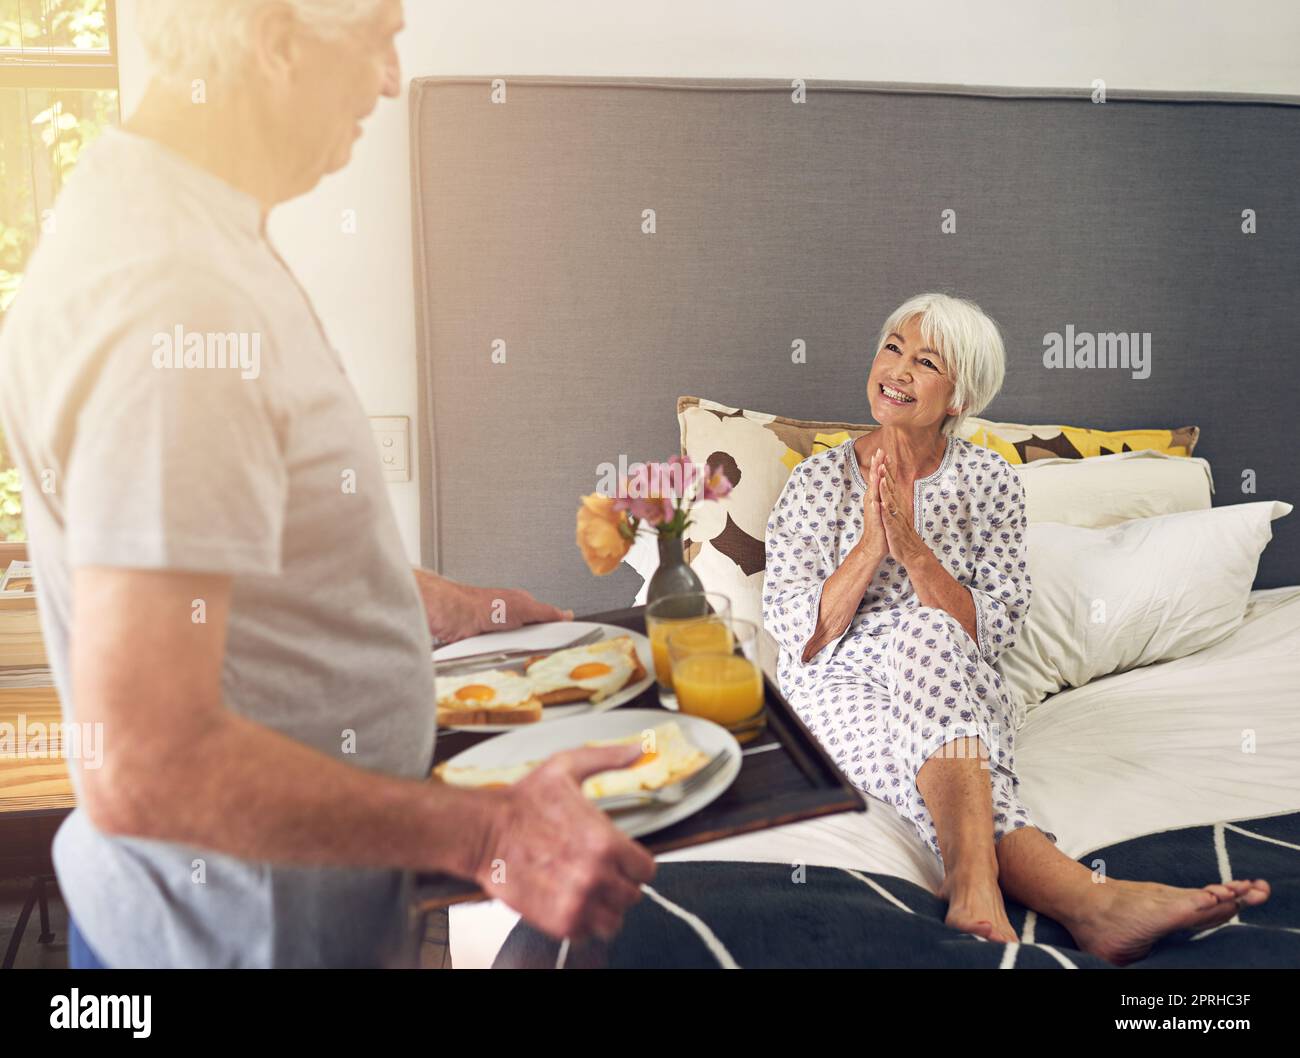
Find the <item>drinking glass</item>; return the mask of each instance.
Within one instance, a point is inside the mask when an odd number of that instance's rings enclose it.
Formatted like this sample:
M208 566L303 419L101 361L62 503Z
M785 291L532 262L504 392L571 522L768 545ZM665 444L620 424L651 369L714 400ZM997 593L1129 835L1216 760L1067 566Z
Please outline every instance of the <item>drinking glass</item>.
M661 704L666 708L677 709L671 676L671 661L667 647L667 637L673 631L693 622L712 617L730 616L731 606L728 596L714 592L688 592L664 596L647 606L645 617L647 634L650 640Z
M765 727L764 680L758 657L758 628L752 621L728 617L712 617L679 626L668 635L667 645L671 663L671 675L679 711L711 720L726 728L742 743L754 739Z

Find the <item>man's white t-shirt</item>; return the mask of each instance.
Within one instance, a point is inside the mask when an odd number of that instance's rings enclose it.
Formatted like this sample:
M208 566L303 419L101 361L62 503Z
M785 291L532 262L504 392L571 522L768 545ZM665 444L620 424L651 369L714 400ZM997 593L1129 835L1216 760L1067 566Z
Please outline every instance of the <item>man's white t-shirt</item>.
M234 586L221 688L229 709L353 766L417 780L427 776L435 740L431 643L422 603L398 533L367 417L305 294L265 238L260 203L151 140L112 128L88 149L61 195L0 335L0 410L8 444L22 475L24 510L47 647L67 722L77 721L69 668L72 569L88 565L230 574ZM83 935L102 960L114 967L385 965L400 957L410 876L402 871L288 867L236 859L201 848L106 835L78 807L59 829L53 850L60 888ZM114 731L103 731L103 755L112 755Z

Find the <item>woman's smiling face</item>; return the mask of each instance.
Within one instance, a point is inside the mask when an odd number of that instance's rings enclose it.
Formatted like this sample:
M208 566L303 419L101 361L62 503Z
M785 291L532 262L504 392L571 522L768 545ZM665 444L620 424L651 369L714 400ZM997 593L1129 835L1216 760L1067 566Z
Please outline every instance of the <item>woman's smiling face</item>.
M922 429L931 425L938 431L947 416L958 410L950 406L955 390L948 364L938 350L928 346L922 336L919 317L914 317L901 324L901 331L889 334L874 359L868 382L868 394L873 417L883 426L897 425L910 429ZM901 393L904 399L893 399ZM893 391L893 398L885 390Z

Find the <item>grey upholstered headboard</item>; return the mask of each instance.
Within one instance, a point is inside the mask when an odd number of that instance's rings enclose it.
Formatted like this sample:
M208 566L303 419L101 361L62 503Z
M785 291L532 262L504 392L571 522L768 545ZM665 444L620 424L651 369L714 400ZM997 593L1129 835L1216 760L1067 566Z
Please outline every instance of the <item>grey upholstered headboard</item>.
M1002 325L1010 359L1006 384L985 418L1106 428L1201 426L1200 455L1213 465L1217 504L1300 497L1292 425L1300 375L1300 100L1257 97L1176 98L1168 94L1067 92L809 82L801 104L788 82L508 78L494 88L490 78L423 78L412 84L412 119L420 369L423 561L452 577L491 586L520 586L577 612L628 604L640 581L625 567L599 580L588 572L573 542L578 496L595 490L600 463L664 458L678 449L675 397L689 393L756 410L807 418L868 421L864 381L879 323L905 297L934 288L974 298ZM1043 365L1044 336L1072 325L1077 332L1149 332L1150 377L1119 369L1051 369ZM1300 512L1276 523L1256 587L1300 583ZM806 364L791 362L794 340L806 342ZM654 210L654 234L643 232L644 210ZM1253 471L1257 493L1241 492L1246 472ZM1243 232L1245 210L1253 211L1255 233ZM950 209L956 232L941 228Z

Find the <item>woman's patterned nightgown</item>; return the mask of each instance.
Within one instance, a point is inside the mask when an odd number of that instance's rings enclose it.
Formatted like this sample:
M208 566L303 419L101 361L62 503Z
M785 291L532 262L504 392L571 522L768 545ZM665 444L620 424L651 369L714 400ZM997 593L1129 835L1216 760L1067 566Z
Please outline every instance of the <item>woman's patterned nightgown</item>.
M921 605L905 569L891 556L885 557L848 628L805 663L800 660L816 626L823 586L861 535L867 486L851 440L802 461L792 472L767 524L763 622L781 646L779 681L787 699L844 773L864 793L889 803L913 823L935 854L941 854L933 822L916 787L917 772L929 757L953 739L978 735L988 754L994 839L1032 823L1017 794L1013 752L1017 707L995 666L1000 655L1014 643L1026 619L1031 593L1024 543L1024 490L1019 474L998 453L953 436L935 473L914 483L914 527L957 580L971 590L977 615L977 641L946 611Z

